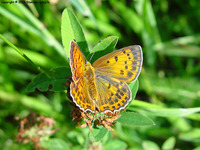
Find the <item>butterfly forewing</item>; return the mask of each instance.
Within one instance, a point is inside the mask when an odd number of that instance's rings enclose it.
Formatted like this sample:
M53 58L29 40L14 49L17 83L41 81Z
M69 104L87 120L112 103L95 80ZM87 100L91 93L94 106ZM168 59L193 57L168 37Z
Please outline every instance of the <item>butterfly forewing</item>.
M74 81L78 80L78 78L82 76L84 72L84 69L86 61L85 57L75 42L71 41L70 54L70 63L72 74L72 78Z
M121 81L127 82L131 82L137 79L138 76L141 70L143 58L142 55L142 50L140 46L139 45L136 45L132 46L126 47L108 54L100 58L93 63L93 67L95 68L95 74L98 75L105 75L105 74L110 77L118 79Z
M98 95L97 104L98 107L99 105L99 111L102 112L113 112L118 111L126 107L126 106L131 99L131 92L127 84L126 83L113 78L111 78L105 75L104 76L100 75L101 76L97 76L95 81Z

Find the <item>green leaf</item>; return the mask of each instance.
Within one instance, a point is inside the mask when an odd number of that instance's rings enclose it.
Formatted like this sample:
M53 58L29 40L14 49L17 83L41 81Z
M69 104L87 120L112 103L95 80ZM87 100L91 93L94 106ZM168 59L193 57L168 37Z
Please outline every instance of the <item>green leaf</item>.
M91 51L91 53L101 51L109 51L106 53L108 53L112 52L116 45L118 41L118 37L116 36L110 36L106 38L100 41L101 42L97 44ZM102 56L104 55L103 53Z
M127 148L127 144L124 142L120 140L113 140L111 141L106 145L105 146L103 149L104 150L122 150Z
M111 131L108 131L107 133L102 140L102 144L104 144L104 145L109 142L112 138L112 134Z
M102 56L103 56L111 52L112 52L116 45L118 41L118 37L116 36L110 36L106 38L101 41L91 50L91 54L92 53L96 52L95 53L91 61L92 64L95 60L96 60ZM90 56L91 58L91 55Z
M64 140L56 138L52 138L54 139L50 139L49 141L42 141L42 145L46 148L48 148L48 150L69 150L70 149L66 142Z
M74 7L76 7L79 12L84 16L88 16L95 24L96 22L96 20L90 9L90 8L86 1L82 1L78 0L74 1L75 0L70 0L70 1Z
M107 134L108 130L109 129L104 128L106 127L100 126L98 127L93 128L93 132L90 132L90 136L94 138L97 143L99 141Z
M138 90L139 86L139 81L137 80L134 81L129 84L129 87L132 93L132 99L134 99Z
M197 108L170 108L156 109L152 109L148 108L147 111L147 113L152 115L166 117L180 117L189 115L195 113L200 112L200 107L195 107Z
M160 150L159 146L155 143L151 141L144 141L142 144L142 145L144 149L145 150Z
M131 104L135 106L137 106L145 108L164 108L161 106L157 105L143 101L139 100L134 100Z
M151 115L163 117L177 117L188 116L188 118L195 119L199 120L199 115L194 113L200 112L200 107L192 108L165 108L162 106L157 105L142 101L136 100L135 100L131 103L132 105L130 106L133 106L133 107L129 107L128 110L133 111L134 111L134 107L135 106L139 106L140 107L145 108L145 110L140 110L141 112Z
M174 137L171 137L169 138L164 142L162 146L162 150L173 150L175 146L176 140Z
M186 57L193 57L197 58L195 57L199 58L200 56L200 48L198 46L184 45L184 47L181 45L171 45L159 44L156 48L155 50L160 52L159 53L164 55L171 56Z
M140 1L141 6L143 9L142 13L143 19L143 23L144 27L142 33L142 37L145 49L149 49L145 52L147 53L149 57L148 56L146 60L147 64L148 64L152 66L155 64L156 58L156 54L154 50L153 52L153 47L151 46L155 44L153 43L160 43L161 39L159 33L156 21L153 9L152 10L152 6L151 1L147 0L143 1Z
M129 107L129 106L133 105L134 101L133 101L135 97L139 87L139 81L137 80L132 82L129 84L129 87L132 93L132 99L130 103L129 101L129 103L126 107L127 110Z
M155 125L153 121L151 119L144 116L138 113L130 112L126 112L122 113L122 116L118 119L116 121L121 123L123 125L130 127L146 126L148 126Z
M70 41L74 40L75 39L78 44L78 45L83 52L86 56L89 54L89 51L87 43L84 35L83 30L79 22L76 17L72 12L71 10L67 9L65 9L62 14L61 30L62 38L62 42L64 46L64 48L66 52L68 57L69 57Z
M147 0L145 0L145 3L144 1L142 8L143 6L143 13L144 21L143 19L144 25L144 27L150 39L151 38L153 39L155 43L160 43L161 39L160 38L159 31L158 29L156 20L153 8L151 1Z
M71 76L71 72L70 68L64 67L60 67L58 68L57 68L50 70L50 72L52 75L50 78L48 77L43 73L40 74L36 76L28 86L27 88L27 92L32 92L36 89L37 89L41 91L45 91L49 90L54 91L61 91L66 90L66 85L62 84L65 83L67 81L66 76L67 78L70 74Z
M185 36L173 39L166 42L156 44L154 47L154 50L159 52L159 53L170 56L187 57L200 57L200 50L199 46L197 46L193 44L191 46L191 43L199 43L200 41L200 35L198 34L195 35Z
M196 143L198 141L199 143L200 139L199 141L200 137L200 129L198 128L193 128L191 129L187 132L180 133L179 138L183 140L191 141L192 140L196 140Z
M200 150L200 146L197 147L192 150Z

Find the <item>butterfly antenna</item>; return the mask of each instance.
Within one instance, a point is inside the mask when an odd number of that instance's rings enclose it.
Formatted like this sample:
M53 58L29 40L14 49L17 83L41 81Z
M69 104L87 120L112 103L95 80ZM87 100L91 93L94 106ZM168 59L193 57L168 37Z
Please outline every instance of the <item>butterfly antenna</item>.
M76 44L77 44L77 41L74 39L73 39Z
M101 40L100 40L97 45L97 46L94 51L91 57L90 58L89 62L91 62L91 60L95 53L97 48L98 48L99 44L100 44Z

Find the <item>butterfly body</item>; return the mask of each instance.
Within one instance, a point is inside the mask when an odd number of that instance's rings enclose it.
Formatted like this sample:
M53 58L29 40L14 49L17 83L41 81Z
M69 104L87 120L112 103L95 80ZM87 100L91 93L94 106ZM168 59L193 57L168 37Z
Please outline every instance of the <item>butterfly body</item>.
M126 82L131 82L136 80L141 70L142 62L142 52L141 47L136 45L127 47L113 52L102 57L97 60L91 65L91 63L87 61L84 55L81 51L77 44L72 41L70 51L70 65L72 73L72 77L73 81L70 86L70 93L75 103L81 110L85 111L89 111L93 112L98 111L103 113L108 112L114 112L119 111L124 108L128 105L132 98L132 94Z
M87 62L85 67L84 76L87 86L87 89L89 97L94 101L98 100L97 99L97 92L95 82L95 76L94 69L91 64L92 63Z

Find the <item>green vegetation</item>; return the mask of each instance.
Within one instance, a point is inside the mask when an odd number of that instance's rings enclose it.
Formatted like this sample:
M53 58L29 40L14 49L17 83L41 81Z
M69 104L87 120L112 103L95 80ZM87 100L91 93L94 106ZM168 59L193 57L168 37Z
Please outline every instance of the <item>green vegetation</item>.
M200 34L199 30L200 18L200 6L198 0L183 1L179 0L170 1L160 0L117 1L113 0L106 1L96 0L79 0L61 1L51 0L47 3L20 4L20 2L9 4L9 0L0 3L0 149L5 150L15 149L26 150L40 148L37 144L50 150L85 149L122 150L120 149L137 150L171 150L175 149L188 150L200 150L200 61ZM77 121L72 121L70 100L66 96L67 86L63 84L71 74L68 57L70 40L75 39L88 59L96 48L92 62L103 55L117 49L131 45L142 45L144 57L143 68L138 80L129 85L135 98L122 114L121 118L117 119L112 132L101 126L94 127L92 133L87 128L75 128ZM19 133L18 128L27 121L18 121L28 116L32 128L24 127L29 129L21 138L24 142L17 142L16 138ZM31 141L24 141L28 137L32 137ZM97 43L101 41L97 48Z

